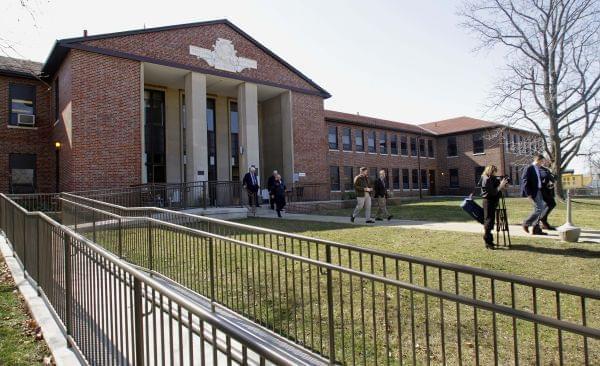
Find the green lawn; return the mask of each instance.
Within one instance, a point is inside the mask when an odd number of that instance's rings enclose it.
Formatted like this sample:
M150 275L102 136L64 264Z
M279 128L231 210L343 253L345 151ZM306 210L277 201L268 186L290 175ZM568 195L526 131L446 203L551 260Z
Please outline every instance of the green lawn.
M39 341L35 340L36 329L36 325L27 313L24 305L18 294L18 291L2 256L0 256L0 365L29 365L42 363L44 357L50 355L49 350L43 340Z
M521 365L535 362L534 343L535 330L531 323L519 320L515 329L510 317L498 315L495 319L489 311L478 311L477 320L472 307L463 305L457 308L455 303L373 281L364 281L356 276L333 271L331 280L333 291L333 313L337 360L349 363L381 364L388 357L392 363L397 362L402 348L403 362L423 364L427 358L425 328L429 326L430 360L438 365L444 356L441 339L444 343L447 364L456 364L459 357L468 365L474 360L475 338L479 341L480 364L493 364L493 325L496 320L500 364L512 364L512 329L518 333L518 357ZM480 235L422 230L264 219L246 219L243 223L366 247L463 264L595 289L600 288L600 247L588 244L569 244L547 239L514 238L512 248L492 251L484 249ZM328 352L327 278L324 271L318 267L258 251L227 241L215 240L214 252L216 291L215 297L218 302L314 350ZM152 235L152 269L206 296L210 295L210 244L200 236L186 235L174 229L156 225ZM452 272L437 273L436 268L409 267L403 262L398 270L392 261L382 261L341 254L332 252L334 263L379 274L409 282L414 275L414 284L434 288L443 285L444 291L455 292L489 302L491 298L490 281L484 277L473 281L469 275L459 275L457 287ZM131 228L123 231L123 255L132 262L145 267L150 266L147 228ZM238 232L233 238L322 260L326 259L323 248L306 253L310 245L297 241L274 242L264 236ZM541 364L558 364L557 331L539 326ZM564 331L564 364L580 364L582 360L582 339ZM581 318L579 298L568 295L560 295L561 317L577 323ZM537 313L556 318L555 292L537 290ZM532 312L532 288L516 285L516 309ZM96 241L114 251L118 236L115 230L106 229L97 231ZM600 301L587 301L587 325L600 328ZM510 286L497 284L495 301L510 307ZM591 340L589 344L591 360L600 358L600 342ZM442 338L442 323L445 333Z
M463 198L425 198L421 201L408 198L400 204L388 207L391 214L400 219L435 221L469 221L473 219L463 211L459 205ZM600 200L586 199L574 199L572 206L573 224L585 228L600 229ZM531 203L525 198L507 198L505 202L507 207L510 224L520 224L531 211ZM549 221L552 225L559 226L565 222L566 214L566 203L557 202L557 206L550 215ZM327 209L312 213L330 215L349 216L353 209ZM476 200L481 206L481 199ZM374 215L376 211L376 207L372 210Z

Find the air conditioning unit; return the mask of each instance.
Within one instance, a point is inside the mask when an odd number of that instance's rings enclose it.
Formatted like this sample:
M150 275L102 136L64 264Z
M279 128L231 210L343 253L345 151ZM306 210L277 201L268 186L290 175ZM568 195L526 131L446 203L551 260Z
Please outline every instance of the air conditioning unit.
M19 114L17 115L18 119L17 121L19 126L26 126L31 127L35 126L35 115L27 114Z

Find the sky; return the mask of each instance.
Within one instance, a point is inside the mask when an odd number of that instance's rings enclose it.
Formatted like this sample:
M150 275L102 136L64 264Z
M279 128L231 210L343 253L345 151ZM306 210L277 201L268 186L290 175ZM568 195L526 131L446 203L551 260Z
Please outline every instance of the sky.
M473 51L478 45L477 38L460 26L460 18L456 13L462 1L456 0L385 1L323 0L286 1L282 0L208 1L152 0L138 1L118 0L89 1L45 0L23 0L30 3L31 14L20 7L20 0L2 0L0 4L0 36L15 42L13 56L44 62L56 39L81 36L85 28L89 35L215 19L227 18L332 94L324 106L329 109L416 124L460 116L489 119L494 117L486 108L493 85L503 65L503 53L499 50Z

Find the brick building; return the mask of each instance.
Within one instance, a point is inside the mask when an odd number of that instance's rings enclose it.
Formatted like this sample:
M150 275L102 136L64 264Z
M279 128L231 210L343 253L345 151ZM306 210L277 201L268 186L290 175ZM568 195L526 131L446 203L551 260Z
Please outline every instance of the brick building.
M373 175L377 169L386 168L390 174L390 186L404 194L415 194L420 188L427 194L463 193L472 187L474 170L490 162L511 169L525 152L511 150L512 136L533 136L525 131L508 130L497 124L466 118L414 125L324 110L324 99L331 97L327 91L227 20L212 21L65 39L56 42L45 64L0 57L0 111L0 192L67 191L126 186L152 182L239 181L249 165L256 165L264 182L271 169L279 169L288 182L320 185L323 196L342 197L349 188L358 166L369 166ZM498 147L499 135L507 141L505 149Z

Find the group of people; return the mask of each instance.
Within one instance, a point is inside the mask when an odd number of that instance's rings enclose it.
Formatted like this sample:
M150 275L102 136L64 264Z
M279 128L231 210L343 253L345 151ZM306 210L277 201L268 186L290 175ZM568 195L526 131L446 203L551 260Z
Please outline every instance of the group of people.
M270 210L276 210L278 217L282 217L281 213L286 204L286 187L281 176L276 169L268 179L267 186L269 197ZM256 167L252 165L243 178L243 185L247 192L249 205L252 206L260 207L260 184L256 174Z
M387 200L389 197L389 188L385 170L380 170L378 180L377 178L373 184L368 177L368 169L362 166L359 170L359 175L356 176L353 181L356 194L357 204L351 216L351 221L353 223L364 207L365 213L366 223L375 223L371 218L371 193L377 201L378 207L375 220L382 220L385 218L389 221L394 217L387 212Z
M531 213L523 222L522 226L525 232L535 235L548 235L542 229L551 230L555 229L548 221L548 216L556 206L554 185L555 177L547 167L548 161L543 155L535 155L532 164L523 169L520 184L522 197L527 197L532 204L533 209ZM492 231L494 227L496 211L502 192L509 184L508 177L497 177L498 168L493 165L488 165L484 170L480 180L481 194L483 200L484 222L484 241L486 248L494 248Z

